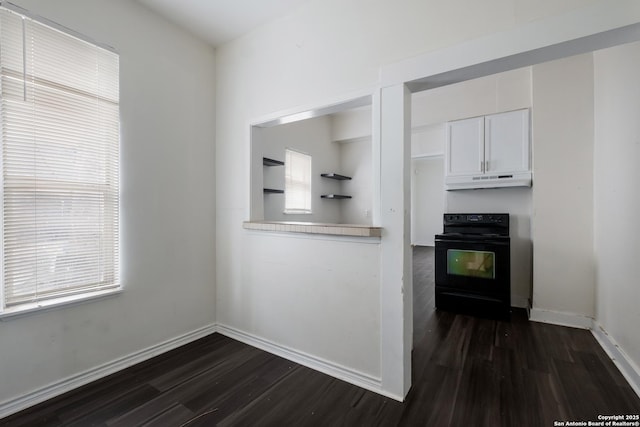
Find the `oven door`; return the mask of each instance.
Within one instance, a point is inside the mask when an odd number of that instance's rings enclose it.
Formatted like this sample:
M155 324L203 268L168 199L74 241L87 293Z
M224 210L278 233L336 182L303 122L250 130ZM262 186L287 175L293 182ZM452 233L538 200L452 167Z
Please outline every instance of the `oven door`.
M510 242L508 237L496 239L486 238L479 239L477 236L466 238L462 236L455 238L448 238L441 236L437 236L435 244L435 284L437 288L486 296L503 297L508 298L510 293Z

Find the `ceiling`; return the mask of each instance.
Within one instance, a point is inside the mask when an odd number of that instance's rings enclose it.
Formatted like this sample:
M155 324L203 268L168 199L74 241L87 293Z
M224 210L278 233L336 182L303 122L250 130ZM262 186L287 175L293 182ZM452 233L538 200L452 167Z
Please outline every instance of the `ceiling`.
M141 3L210 43L215 46L223 44L249 32L255 28L269 21L286 15L293 9L310 0L166 0L137 0Z

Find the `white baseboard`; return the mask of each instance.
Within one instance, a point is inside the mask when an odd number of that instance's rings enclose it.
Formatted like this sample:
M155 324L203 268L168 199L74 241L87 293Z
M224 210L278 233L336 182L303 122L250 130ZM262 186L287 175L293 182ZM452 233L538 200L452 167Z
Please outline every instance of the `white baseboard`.
M381 383L381 379L317 357L273 342L225 325L218 324L217 331L222 334L236 340L268 352L339 379L357 386L398 401L403 401L403 397L397 396L382 389Z
M209 325L204 327L147 348L107 363L64 379L16 398L0 403L0 419L42 402L60 395L96 380L100 379L134 365L208 335L217 331L215 325Z
M593 318L573 313L561 312L532 308L530 311L530 320L533 321L577 328L584 329L591 329L593 324Z
M637 395L640 397L640 369L625 353L616 342L598 322L594 321L591 331L593 335L620 371Z

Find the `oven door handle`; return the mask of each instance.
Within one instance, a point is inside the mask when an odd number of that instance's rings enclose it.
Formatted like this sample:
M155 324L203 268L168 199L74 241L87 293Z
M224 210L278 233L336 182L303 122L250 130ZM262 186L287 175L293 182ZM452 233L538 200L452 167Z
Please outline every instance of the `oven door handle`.
M473 243L482 244L488 244L500 246L509 246L511 242L507 241L483 240L473 240L457 239L453 240L445 239L436 239L435 242L436 244L440 243L441 244L475 244Z

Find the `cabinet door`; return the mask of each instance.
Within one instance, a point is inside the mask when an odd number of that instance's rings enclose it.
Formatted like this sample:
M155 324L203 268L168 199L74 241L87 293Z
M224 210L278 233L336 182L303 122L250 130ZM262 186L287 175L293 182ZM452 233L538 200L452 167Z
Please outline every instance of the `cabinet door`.
M530 142L529 133L529 110L527 109L485 116L485 172L490 173L515 172L530 171L529 161Z
M484 142L484 121L483 117L467 119L447 123L446 171L446 176L479 174L483 172Z

